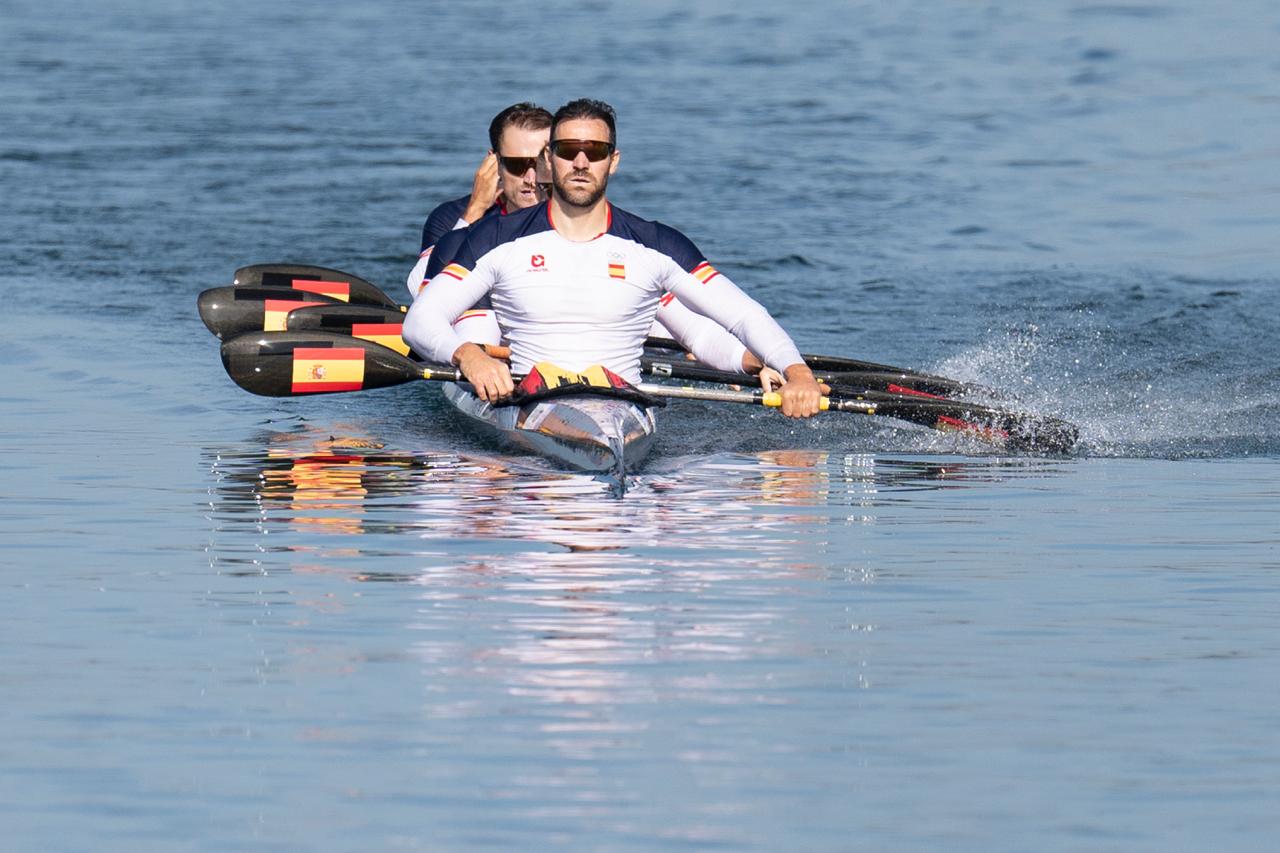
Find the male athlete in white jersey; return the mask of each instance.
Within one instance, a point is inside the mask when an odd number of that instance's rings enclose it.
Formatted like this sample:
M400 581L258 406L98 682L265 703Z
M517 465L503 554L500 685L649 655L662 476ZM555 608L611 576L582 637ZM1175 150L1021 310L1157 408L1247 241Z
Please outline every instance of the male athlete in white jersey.
M719 322L769 365L783 372L782 412L791 417L808 417L818 413L821 389L791 340L765 310L709 264L690 240L674 229L610 206L605 196L608 179L618 166L614 112L606 103L583 99L564 105L555 116L549 145L552 193L548 202L503 216L484 218L469 229L452 261L431 280L411 308L404 325L404 338L421 354L458 365L481 398L490 402L515 390L509 368L457 334L452 321L488 294L511 350L511 365L523 372L542 360L576 372L599 363L632 382L639 381L644 340L662 298L671 293L701 314Z

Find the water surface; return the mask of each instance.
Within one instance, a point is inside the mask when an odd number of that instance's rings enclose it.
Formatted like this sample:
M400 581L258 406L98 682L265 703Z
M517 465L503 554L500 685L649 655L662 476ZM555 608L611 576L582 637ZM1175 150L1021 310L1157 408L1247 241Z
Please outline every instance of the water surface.
M1007 8L947 2L893 4L551 4L500 10L480 5L87 2L6 3L1 50L0 371L0 618L6 641L0 817L15 850L720 849L1269 849L1277 832L1280 488L1276 297L1276 25L1270 4L1048 2ZM1080 424L1082 448L1069 458L1027 458L891 421L834 415L795 425L769 414L684 402L663 411L659 446L622 501L598 481L504 452L466 433L428 386L296 400L252 398L228 381L193 301L245 263L290 260L350 269L400 296L426 212L467 189L493 113L525 97L551 106L587 94L618 106L623 165L609 193L619 205L686 230L717 265L772 309L804 349L900 364L991 385L1014 404Z

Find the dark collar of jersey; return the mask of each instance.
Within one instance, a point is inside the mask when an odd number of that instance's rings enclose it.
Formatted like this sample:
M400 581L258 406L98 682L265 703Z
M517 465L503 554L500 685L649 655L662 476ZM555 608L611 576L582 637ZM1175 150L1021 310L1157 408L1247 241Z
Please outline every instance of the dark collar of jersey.
M477 261L491 251L506 243L553 230L549 202L510 212L504 216L490 216L477 222L458 236L459 245L455 252L433 254L428 272L436 271L455 261L468 270L474 269ZM687 272L706 262L705 257L687 237L677 230L661 223L644 219L610 204L607 235L638 244L668 256Z

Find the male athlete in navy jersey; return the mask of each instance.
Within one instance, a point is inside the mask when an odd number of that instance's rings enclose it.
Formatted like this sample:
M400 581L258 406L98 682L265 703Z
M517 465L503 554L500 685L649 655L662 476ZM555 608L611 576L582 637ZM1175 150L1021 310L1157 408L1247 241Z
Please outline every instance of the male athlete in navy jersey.
M457 364L482 399L491 401L514 391L509 368L457 334L450 323L478 300L488 294L510 345L512 365L522 371L543 360L577 372L597 362L635 383L644 340L662 298L671 293L699 313L717 321L787 379L780 391L785 416L808 417L819 412L820 388L791 340L766 311L708 263L692 242L676 230L612 207L605 197L608 178L618 167L614 112L606 103L584 99L568 103L555 114L549 149L552 191L549 201L505 216L485 218L469 229L452 262L431 280L406 317L404 336L414 349L432 358Z
M472 192L468 195L442 203L431 212L423 226L421 252L426 253L445 235L456 228L472 224L486 215L523 209L544 200L546 196L540 185L535 167L546 144L553 116L545 109L527 101L508 106L495 116L489 126L490 149L475 173ZM544 176L541 183L550 179Z
M491 147L475 174L471 194L442 203L431 212L423 226L421 253L406 282L412 298L416 297L426 282L426 270L438 244L444 239L441 251L451 256L464 228L484 217L504 214L535 205L546 200L545 184L550 180L543 157L553 117L549 111L529 102L520 102L503 109L491 120L488 131ZM459 329L469 339L479 343L499 344L500 333L485 299L458 318Z

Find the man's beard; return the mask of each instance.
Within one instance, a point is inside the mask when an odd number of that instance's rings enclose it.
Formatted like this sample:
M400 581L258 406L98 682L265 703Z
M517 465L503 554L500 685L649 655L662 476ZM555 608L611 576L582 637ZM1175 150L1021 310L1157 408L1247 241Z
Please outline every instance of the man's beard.
M607 187L608 175L602 176L597 186L590 188L569 184L568 182L577 172L571 172L564 177L564 182L553 180L553 187L557 197L560 201L568 206L582 208L589 208L598 202L604 195Z

